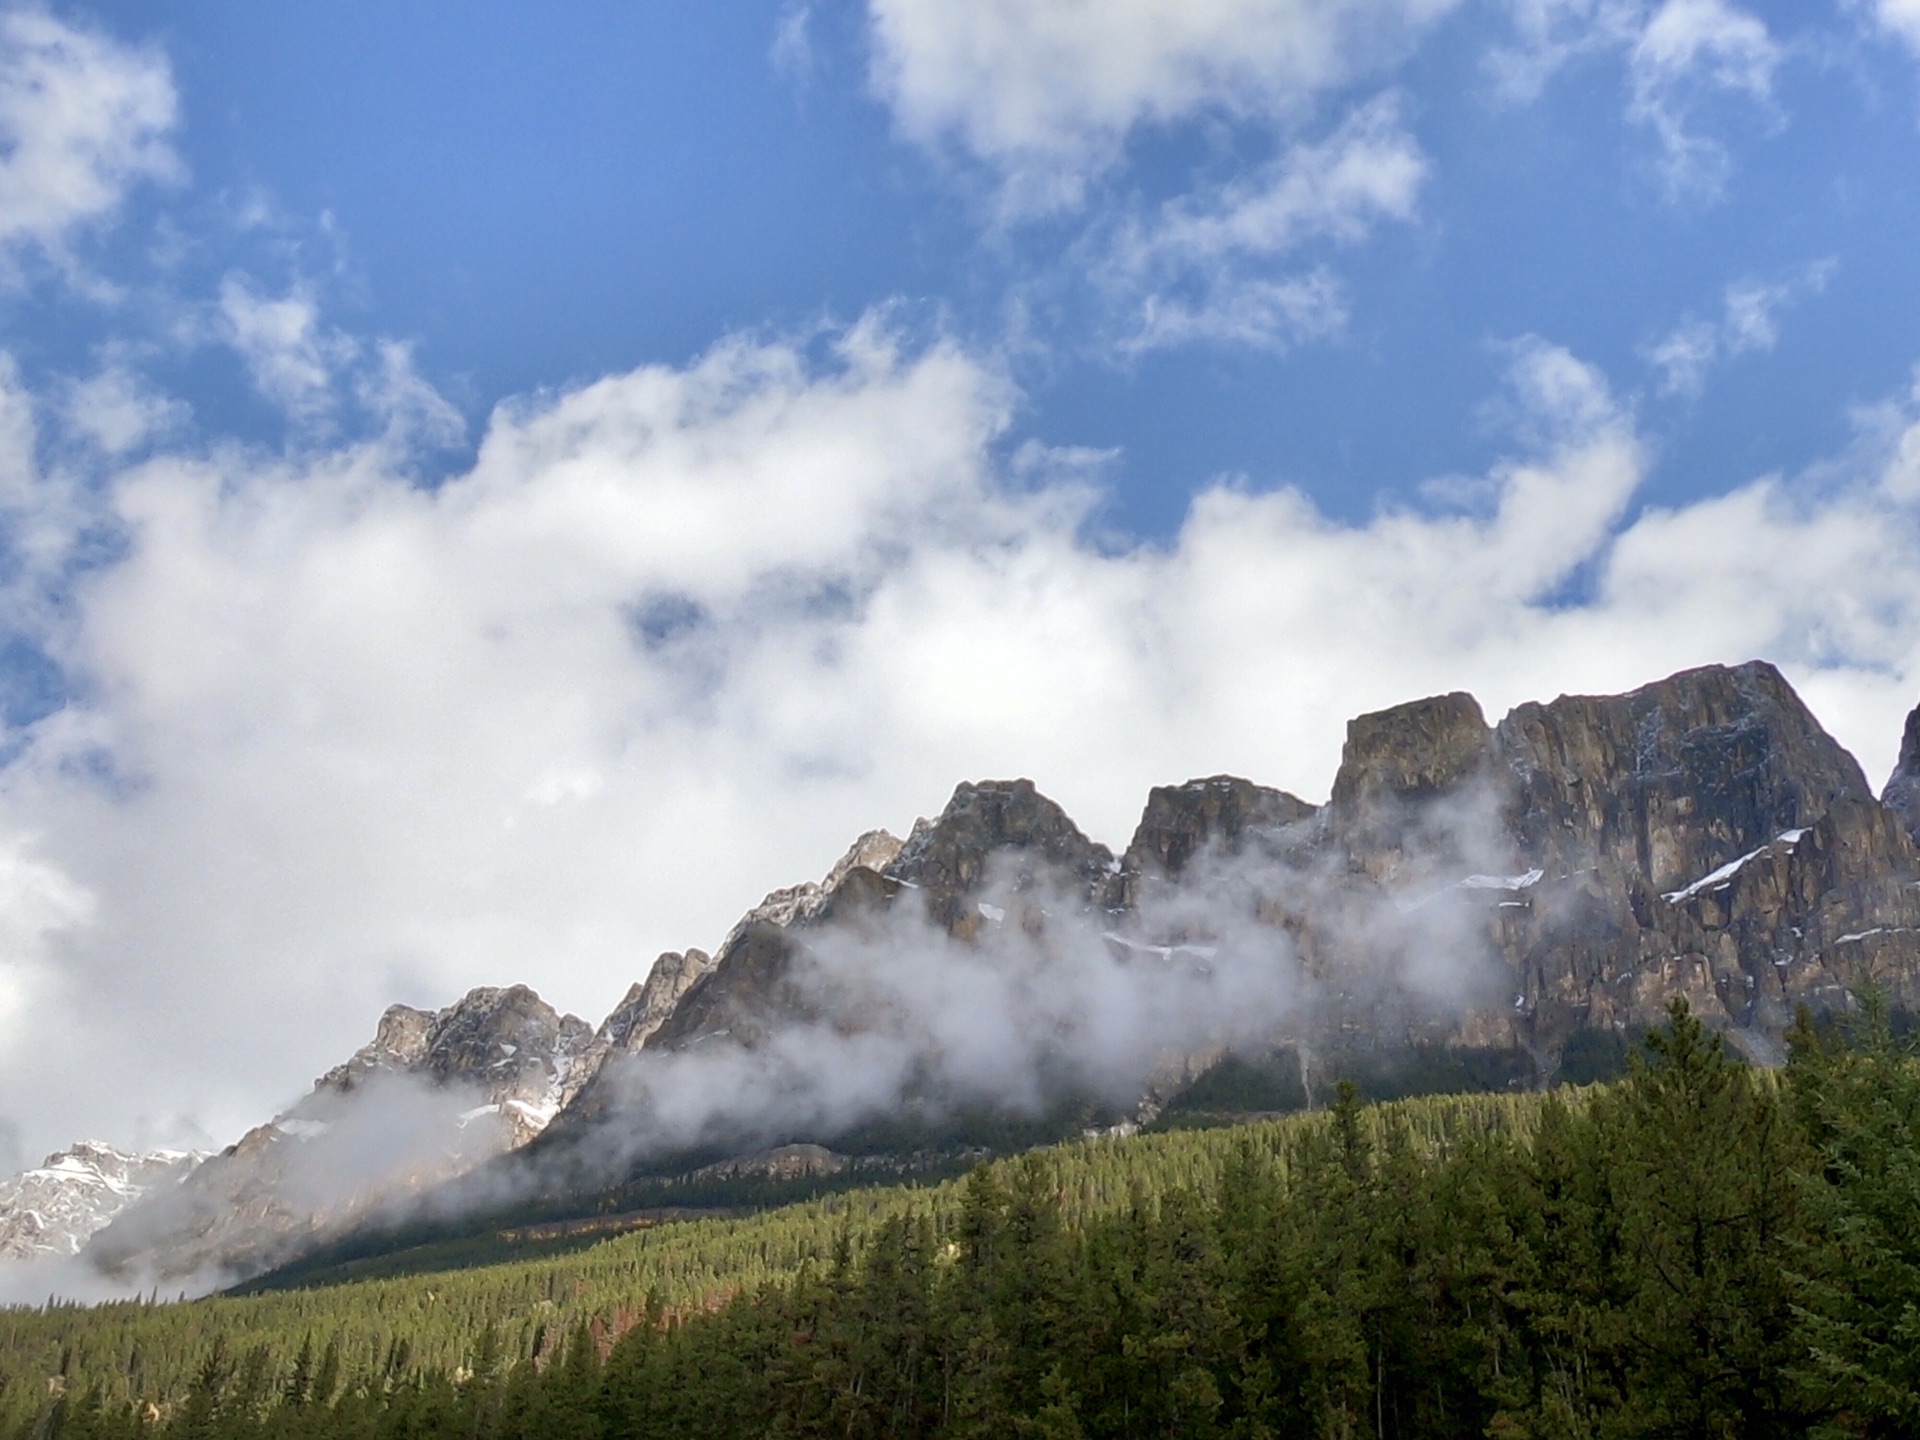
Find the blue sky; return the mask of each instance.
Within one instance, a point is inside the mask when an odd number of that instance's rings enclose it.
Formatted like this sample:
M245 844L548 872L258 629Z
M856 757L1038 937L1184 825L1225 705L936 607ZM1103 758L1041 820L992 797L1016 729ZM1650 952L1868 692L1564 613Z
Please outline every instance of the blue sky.
M1115 449L1109 521L1134 535L1171 533L1194 490L1224 474L1302 486L1332 513L1354 517L1438 474L1482 469L1502 439L1477 410L1498 385L1505 343L1539 334L1605 370L1661 448L1647 499L1687 498L1811 463L1844 440L1848 411L1904 385L1920 285L1904 250L1919 218L1913 58L1866 8L1753 7L1768 55L1695 62L1667 102L1700 160L1676 162L1657 122L1635 114L1635 42L1653 7L1617 5L1608 37L1605 5L1560 7L1580 49L1523 95L1502 78L1528 45L1523 7L1452 5L1402 44L1410 50L1274 113L1207 101L1126 127L1088 169L1082 204L1008 216L1003 156L973 154L953 129L915 145L875 77L877 38L858 5L572 6L555 16L516 6L372 5L359 9L134 3L62 12L166 55L180 98L174 144L191 179L131 197L121 221L85 238L89 258L112 278L192 295L238 269L267 290L304 285L336 325L413 342L420 370L478 426L501 398L653 362L683 363L731 331L795 331L892 302L1010 364L1025 403L1006 439ZM1201 197L1385 95L1425 169L1404 213L1243 263L1247 276L1291 277L1322 267L1339 289L1340 322L1308 336L1166 344L1134 356L1116 352L1113 324L1140 296L1091 293L1081 280L1105 229L1172 199ZM193 406L199 432L274 442L281 417L249 390L232 357L173 353L155 365ZM1687 324L1713 324L1730 286L1775 288L1766 346L1722 346L1693 383L1673 387L1648 353ZM9 297L15 354L61 370L125 321L42 291ZM154 265L157 226L185 253ZM1718 76L1757 63L1764 78Z
M1920 677L1920 7L1911 0L1025 0L531 5L127 3L0 9L0 1087L0 1136L36 1152L92 1128L117 1139L229 1138L359 1043L390 1000L441 1005L472 983L526 980L596 1021L659 949L712 944L762 891L822 871L860 830L934 811L960 778L1029 774L1104 840L1122 845L1147 785L1227 770L1324 796L1349 715L1427 692L1472 689L1490 712L1564 690L1619 690L1690 664L1772 658L1879 782ZM47 1043L106 1046L126 1062L56 1088L35 1077Z

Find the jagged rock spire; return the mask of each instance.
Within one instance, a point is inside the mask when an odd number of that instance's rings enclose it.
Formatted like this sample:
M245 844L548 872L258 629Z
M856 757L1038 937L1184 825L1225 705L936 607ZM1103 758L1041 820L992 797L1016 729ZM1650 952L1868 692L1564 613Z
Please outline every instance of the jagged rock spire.
M1897 763L1882 793L1882 800L1899 818L1910 836L1920 845L1920 706L1916 706L1907 719Z

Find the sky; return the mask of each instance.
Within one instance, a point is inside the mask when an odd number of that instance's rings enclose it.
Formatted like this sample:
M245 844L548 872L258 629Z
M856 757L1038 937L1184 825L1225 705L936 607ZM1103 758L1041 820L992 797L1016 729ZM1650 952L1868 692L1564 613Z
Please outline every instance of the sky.
M1056 0L521 4L124 2L0 6L0 1169L89 1134L119 1144L229 1143L370 1037L381 1009L519 981L596 1023L661 950L713 945L764 891L823 873L861 831L937 812L958 780L1030 776L1099 839L1123 847L1150 785L1227 771L1323 799L1352 714L1464 688L1495 718L1520 700L1625 689L1693 664L1772 659L1879 784L1920 688L1920 13L1916 0Z

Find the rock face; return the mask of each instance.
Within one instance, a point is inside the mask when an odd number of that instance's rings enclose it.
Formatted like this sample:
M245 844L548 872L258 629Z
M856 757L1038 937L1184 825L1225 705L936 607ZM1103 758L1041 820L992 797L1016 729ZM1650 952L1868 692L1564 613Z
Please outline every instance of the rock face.
M1900 819L1909 836L1920 845L1920 707L1916 707L1907 718L1897 764L1882 793L1882 803Z
M1882 984L1897 1004L1914 1005L1919 966L1920 858L1898 819L1875 801L1856 762L1825 733L1776 670L1757 663L1689 672L1621 697L1574 697L1518 707L1499 727L1492 744L1504 765L1502 811L1520 865L1543 872L1499 937L1514 984L1513 1035L1550 1056L1575 1028L1654 1024L1671 995L1681 995L1758 1058L1777 1058L1779 1037L1799 1002L1831 1011L1863 984Z
M1576 1032L1652 1026L1677 994L1756 1058L1774 1060L1796 1005L1838 1009L1861 984L1882 984L1901 1005L1917 1001L1920 858L1895 817L1874 800L1856 763L1823 730L1771 665L1691 670L1620 697L1571 697L1519 707L1491 729L1464 695L1419 703L1355 721L1318 847L1350 877L1380 885L1440 883L1450 877L1458 898L1483 912L1465 934L1481 937L1505 989L1505 1005L1480 1007L1450 1032L1457 1041L1526 1049L1547 1078Z
M691 949L685 952L665 952L658 957L644 982L636 982L601 1025L597 1038L611 1051L636 1052L671 1015L686 991L712 968L713 961L703 950Z
M47 1157L43 1164L0 1183L0 1260L22 1260L77 1255L87 1240L142 1195L158 1187L176 1184L205 1157L202 1153L167 1149L133 1155L96 1141L84 1141Z
M1518 1053L1538 1083L1554 1079L1568 1044L1583 1033L1624 1035L1658 1023L1678 995L1756 1060L1775 1061L1797 1005L1833 1012L1869 983L1920 1010L1920 855L1897 810L1874 799L1860 771L1769 664L1687 671L1627 694L1524 704L1493 726L1470 695L1449 693L1355 719L1325 807L1227 775L1154 790L1126 854L1117 860L1026 781L962 784L939 818L922 822L885 867L844 866L800 906L776 907L780 892L738 926L714 965L648 1043L663 1050L720 1040L752 1047L785 1019L821 1020L821 997L792 982L796 953L824 930L911 902L955 940L971 944L989 923L1035 925L1047 906L1077 908L1166 949L1207 939L1206 905L1240 905L1287 938L1320 991L1277 1039L1313 1050L1344 1039L1391 1045L1413 1041ZM1888 801L1919 791L1920 730L1915 721ZM1178 1056L1173 1071L1191 1074L1205 1056Z
M578 1017L558 1014L527 986L476 988L455 1004L433 1013L397 1004L384 1013L372 1042L315 1082L315 1094L294 1107L285 1118L296 1123L328 1105L325 1095L351 1093L379 1075L411 1075L440 1087L464 1087L478 1102L469 1121L482 1114L498 1116L514 1146L539 1133L591 1077L593 1032Z
M437 1013L396 1005L383 1014L373 1041L319 1079L301 1102L199 1166L182 1184L146 1195L94 1236L85 1253L105 1270L149 1269L164 1278L253 1272L285 1259L537 1136L590 1078L594 1032L575 1016L558 1014L526 986L480 988Z
M1122 860L1118 901L1129 908L1139 904L1143 886L1165 883L1177 884L1192 861L1207 854L1238 858L1252 843L1270 849L1304 841L1318 808L1290 794L1228 775L1151 789L1144 813Z
M1029 893L1068 891L1078 905L1103 904L1119 883L1119 864L1105 846L1090 841L1057 804L1038 793L1031 781L962 783L939 818L919 821L904 844L878 831L862 837L819 887L808 887L805 906L784 904L788 891L776 892L735 926L709 974L689 989L671 1017L653 1035L648 1047L671 1051L722 1036L737 1044L756 1045L778 1023L820 1019L819 998L793 981L792 966L799 946L809 934L860 923L860 916L886 910L910 894L931 922L962 942L975 938L995 907L979 898L990 891L1013 904Z
M769 1026L813 1014L810 1000L789 982L788 972L795 950L790 932L846 921L862 904L880 902L900 887L882 879L882 871L902 854L903 842L882 829L863 834L821 881L775 891L734 925L711 965L685 991L669 1016L648 1037L647 1048L680 1049L704 1036L725 1035L749 1045L764 1036ZM597 1086L595 1094L583 1098L583 1108L597 1112L608 1100ZM606 1073L610 1084L617 1066L609 1066Z
M886 879L919 891L929 918L960 940L972 937L984 922L976 896L990 887L1017 896L1043 886L1071 892L1084 903L1104 902L1120 870L1119 863L1105 846L1089 840L1057 804L1038 793L1031 780L1007 782L961 783L938 819L918 822L902 850L884 872Z

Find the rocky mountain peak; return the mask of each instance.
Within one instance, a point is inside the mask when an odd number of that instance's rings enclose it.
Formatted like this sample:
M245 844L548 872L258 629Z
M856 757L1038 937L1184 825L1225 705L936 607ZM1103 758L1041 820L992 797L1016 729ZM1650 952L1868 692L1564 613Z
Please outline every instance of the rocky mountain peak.
M1736 667L1712 666L1689 670L1619 696L1572 696L1518 706L1499 727L1500 748L1519 789L1512 805L1522 843L1554 865L1609 863L1636 874L1655 890L1669 890L1788 831L1813 825L1839 802L1867 802L1873 798L1856 761L1828 735L1774 666L1758 661Z
M712 968L713 959L698 948L681 952L666 952L657 957L644 982L636 982L599 1028L597 1039L609 1050L638 1051L666 1020L687 990Z
M1882 793L1882 802L1898 816L1909 836L1920 844L1920 706L1916 706L1907 718L1897 764Z
M151 1264L160 1274L185 1275L216 1265L258 1268L343 1231L365 1216L469 1170L538 1136L592 1076L594 1031L576 1016L560 1014L526 985L476 988L438 1012L390 1006L370 1043L316 1081L311 1094L195 1169L182 1184L143 1196L96 1235L86 1253L105 1269Z
M807 881L770 892L733 926L715 954L726 955L756 923L784 928L815 919L856 870L881 871L897 857L904 843L883 828L866 832L837 860L822 882Z
M1121 904L1136 905L1142 881L1177 881L1195 857L1210 853L1237 856L1254 839L1273 847L1314 819L1318 808L1284 791L1261 786L1237 777L1221 775L1153 789L1122 862Z
M76 1255L90 1237L141 1196L155 1187L176 1183L206 1157L201 1152L164 1149L141 1153L124 1151L98 1141L83 1141L46 1157L42 1164L0 1183L0 1261Z
M929 915L955 935L970 935L980 919L971 896L991 880L1022 891L1047 878L1077 888L1090 899L1103 898L1119 865L1107 847L1090 840L1054 801L1040 794L1030 779L961 783L938 818L920 822L885 872L886 877L921 890Z
M1509 867L1498 816L1504 805L1504 779L1491 730L1473 696L1457 692L1411 702L1350 721L1342 758L1322 820L1327 859L1365 883L1403 887L1429 884L1441 875Z
M393 1005L382 1016L372 1042L316 1081L315 1090L347 1092L365 1084L373 1073L409 1073L437 1085L456 1083L470 1086L512 1118L514 1126L536 1132L575 1093L587 1077L576 1064L593 1041L593 1030L576 1016L560 1014L523 983L507 987L478 987L437 1013ZM291 1116L301 1118L301 1106Z
M1341 763L1333 784L1329 812L1336 822L1350 823L1381 805L1402 806L1449 792L1484 775L1492 763L1491 731L1476 699L1462 691L1410 702L1350 720Z

